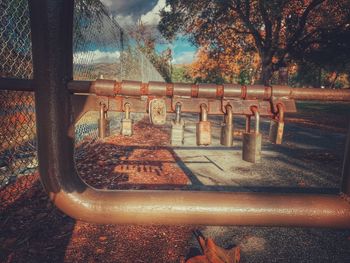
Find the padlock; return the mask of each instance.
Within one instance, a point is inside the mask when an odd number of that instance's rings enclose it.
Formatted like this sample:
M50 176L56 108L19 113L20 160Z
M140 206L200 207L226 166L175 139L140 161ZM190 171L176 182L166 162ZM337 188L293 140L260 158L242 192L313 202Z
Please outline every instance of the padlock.
M124 106L125 116L121 121L121 134L124 136L132 136L133 132L133 128L132 127L133 123L131 118L130 117L130 104L128 103L127 102Z
M273 143L277 144L281 144L282 142L283 135L284 129L284 110L282 105L280 104L277 105L278 112L276 117L274 118L276 119L272 119L270 123L269 136L269 140Z
M246 130L243 134L243 142L242 159L245 161L253 163L259 162L261 159L261 153L262 137L259 126L260 116L257 108L256 107L252 107L252 111L254 114L256 123L255 124L255 128L253 132L251 132L250 125L250 116L247 116L246 123Z
M208 110L207 105L205 104L201 104L200 107L200 112L201 110L200 116L200 120L197 124L196 131L197 145L201 146L202 145L210 145L211 143L211 123L207 120Z
M233 143L233 116L232 109L231 105L227 105L226 108L226 113L224 117L224 121L221 126L221 140L220 138L221 145L227 146L228 147L232 147Z
M164 125L166 122L166 115L167 111L166 107L166 103L164 99L160 99L156 98L158 99L152 99L149 103L149 112L150 122L155 125Z
M179 103L177 103L175 107L176 116L174 120L171 122L171 145L175 146L179 146L183 145L184 139L184 122L181 118L181 104Z
M98 121L98 132L99 138L103 139L104 138L109 136L110 134L110 122L107 115L107 108L106 104L102 103L100 103L100 115Z

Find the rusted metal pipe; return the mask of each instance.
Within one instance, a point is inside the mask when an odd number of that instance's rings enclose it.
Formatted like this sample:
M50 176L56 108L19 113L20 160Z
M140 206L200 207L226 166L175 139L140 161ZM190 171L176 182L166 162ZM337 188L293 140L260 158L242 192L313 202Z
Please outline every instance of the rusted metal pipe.
M118 82L110 80L97 80L92 82L76 81L69 82L68 87L71 92L76 93L93 93L111 96L119 95L124 96L139 96L143 95L158 96L183 96L197 98L221 98L228 97L232 98L268 100L272 98L283 98L299 100L341 101L350 101L350 89L332 90L334 89L299 88L293 88L286 86L277 86L267 87L259 85L249 85L245 86L231 85L199 84L175 83L166 83L156 82L144 83L136 81L126 81Z
M98 223L141 224L195 224L218 225L251 225L308 226L350 228L350 204L336 195L296 194L243 193L192 192L188 191L120 191L97 190L85 184L76 172L73 159L74 145L74 125L71 121L70 95L65 82L72 79L72 43L73 1L58 0L54 1L45 0L29 1L32 33L32 42L34 62L34 76L37 121L39 170L42 184L53 202L64 212L74 218L85 221Z

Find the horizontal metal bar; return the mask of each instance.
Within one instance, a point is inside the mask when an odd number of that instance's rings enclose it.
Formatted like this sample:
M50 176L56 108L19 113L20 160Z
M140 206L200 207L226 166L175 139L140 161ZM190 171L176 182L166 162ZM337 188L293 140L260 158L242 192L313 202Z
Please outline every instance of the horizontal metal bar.
M68 83L68 89L73 93L92 93L105 96L114 96L118 95L125 96L140 96L144 95L153 96L166 96L170 97L177 96L183 96L195 98L229 98L252 99L268 100L276 98L280 98L300 100L338 101L350 101L350 89L335 90L331 89L301 88L294 88L286 86L277 86L266 87L259 85L250 85L242 86L230 84L221 85L209 84L204 85L200 84L175 83L155 82L144 83L136 81L125 81L119 82L112 80L107 80L106 79L93 81L72 81Z
M29 79L23 79L5 78L0 78L0 90L20 91L26 91L33 92L34 90L33 81Z
M51 198L54 202L63 212L76 219L90 222L108 224L177 224L232 225L277 226L324 227L350 228L350 204L339 196L329 195L303 194L242 193L233 193L177 191L99 191L86 186L83 192L76 191L51 193Z

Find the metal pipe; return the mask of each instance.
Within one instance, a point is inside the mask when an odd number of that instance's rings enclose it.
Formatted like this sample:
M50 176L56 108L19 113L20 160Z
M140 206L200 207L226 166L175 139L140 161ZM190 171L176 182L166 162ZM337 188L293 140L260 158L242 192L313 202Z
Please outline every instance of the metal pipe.
M29 79L23 79L5 78L0 78L0 90L20 91L24 91L33 92L34 90L33 81Z
M124 81L120 82L104 80L103 83L100 79L92 82L90 81L73 81L68 83L69 90L74 93L88 93L98 91L101 84L101 90L109 90L110 96L114 95L137 96L145 95L156 96L162 94L167 94L167 96L186 96L202 98L223 98L224 96L228 96L232 98L253 99L260 99L267 100L280 97L298 100L342 101L350 101L350 89L333 90L333 89L299 88L293 88L286 86L277 86L267 87L259 85L249 85L240 87L237 85L215 85L213 84L204 86L204 85L181 83L171 83L151 82L147 84L136 81ZM148 88L146 94L142 91L145 84ZM171 95L166 91L171 90ZM203 91L199 88L203 85ZM106 86L108 83L109 87Z
M54 1L45 0L29 1L32 33L32 42L34 62L34 76L38 137L38 147L39 169L42 184L57 207L70 216L79 220L98 223L143 224L190 224L221 225L253 225L308 226L350 228L350 204L338 196L309 194L234 193L174 191L120 191L97 190L85 184L76 172L73 159L74 139L74 124L70 122L71 118L70 97L65 81L72 79L72 43L73 1L58 0Z

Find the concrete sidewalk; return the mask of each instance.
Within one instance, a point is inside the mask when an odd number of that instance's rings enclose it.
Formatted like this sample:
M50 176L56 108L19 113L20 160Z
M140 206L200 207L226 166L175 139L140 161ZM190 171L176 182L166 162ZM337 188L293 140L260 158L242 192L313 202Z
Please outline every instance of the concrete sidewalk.
M180 158L178 164L186 173L193 184L188 188L202 190L240 191L297 192L313 192L332 193L336 192L341 180L341 168L345 139L345 135L306 127L302 125L286 123L284 141L282 145L272 145L268 140L269 121L264 118L261 124L261 130L263 134L262 162L255 164L242 161L241 156L242 142L239 136L234 139L234 145L231 149L219 145L221 118L213 116L209 118L213 125L212 146L200 147L195 146L195 124L198 118L194 116L184 116L186 126L185 131L186 145L182 147L176 147L175 152ZM350 230L313 229L307 228L259 227L214 227L208 226L201 229L204 235L212 238L220 245L224 247L239 245L242 249L242 262L350 262ZM200 251L197 242L194 237L190 242L188 254L193 256ZM244 129L244 118L234 118L235 129Z

